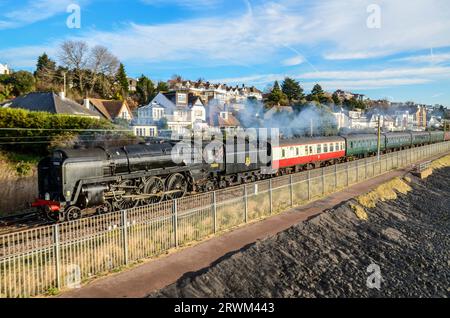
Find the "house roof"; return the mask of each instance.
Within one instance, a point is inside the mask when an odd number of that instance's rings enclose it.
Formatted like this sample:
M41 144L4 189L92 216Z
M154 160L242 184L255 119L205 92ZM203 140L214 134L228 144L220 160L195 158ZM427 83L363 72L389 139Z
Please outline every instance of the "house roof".
M222 117L219 115L218 121L219 127L236 127L240 126L240 122L239 121L233 114L229 113L228 115L228 119L227 120Z
M58 114L95 117L100 118L99 114L86 108L79 104L67 98L63 98L51 92L34 92L16 98L9 102L4 104L5 107L26 109L32 111L39 111Z
M93 99L89 99L90 102L102 115L111 120L116 118L119 117L120 113L121 110L124 105L128 109L128 113L129 113L131 117L131 111L128 106L126 102L127 101L113 100Z

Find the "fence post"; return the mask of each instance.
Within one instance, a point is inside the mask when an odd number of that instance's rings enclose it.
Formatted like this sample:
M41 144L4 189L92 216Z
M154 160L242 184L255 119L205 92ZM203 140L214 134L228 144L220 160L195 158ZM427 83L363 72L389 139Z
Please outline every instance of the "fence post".
M293 177L291 174L289 177L290 194L290 204L292 208L294 206L293 195Z
M334 188L335 192L338 188L338 172L337 165L336 163L334 171L335 175L335 190Z
M273 200L272 183L272 179L270 179L269 182L269 190L270 206L270 214L274 213L273 212Z
M216 191L214 191L213 194L213 233L216 234L217 232L217 202Z
M348 188L350 184L349 181L349 163L347 160L346 165L346 182L347 180L346 184Z
M124 252L124 262L126 266L129 262L128 257L128 225L127 214L127 210L122 210L122 236Z
M324 196L326 192L325 191L325 168L326 167L322 168L322 178L321 176L322 182L322 190L323 196Z
M174 242L176 249L178 246L178 211L177 204L178 200L176 198L173 202L173 224L174 238Z
M308 170L308 176L307 174L308 180L308 201L311 201L312 198L311 193L311 171Z
M364 180L367 180L368 179L367 175L368 169L368 160L366 157L364 161L365 169L365 176Z
M248 192L247 185L244 185L244 200L245 204L244 211L244 215L245 223L248 223Z
M55 268L56 274L56 282L57 286L56 286L59 290L61 287L61 266L60 245L60 241L59 224L55 224L53 227L54 245Z
M357 178L356 183L360 182L359 181L359 162L361 161L357 160L356 161L356 180Z

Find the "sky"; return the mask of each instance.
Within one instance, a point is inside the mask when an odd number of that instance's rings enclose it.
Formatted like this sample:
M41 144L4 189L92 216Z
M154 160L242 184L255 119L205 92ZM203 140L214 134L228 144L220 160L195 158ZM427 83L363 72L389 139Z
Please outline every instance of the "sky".
M276 80L282 80L287 76L297 79L308 92L316 82L329 92L342 89L364 94L373 99L387 98L392 101L413 101L432 105L441 104L450 107L450 0L193 0L0 0L0 63L7 64L15 70L35 70L36 58L44 52L57 61L59 47L64 40L83 40L90 44L107 46L124 64L129 76L138 77L143 74L156 81L170 79L175 73L192 80L202 79L234 85L253 85L264 90ZM76 13L77 5L80 10L80 21Z

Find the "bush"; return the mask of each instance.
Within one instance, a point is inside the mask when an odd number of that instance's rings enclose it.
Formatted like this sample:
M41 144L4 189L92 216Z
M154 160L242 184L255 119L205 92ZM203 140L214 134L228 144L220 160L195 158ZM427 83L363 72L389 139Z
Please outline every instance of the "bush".
M82 117L78 116L60 115L56 115L43 112L32 112L20 109L15 109L5 108L0 110L0 147L6 150L28 154L32 153L35 155L46 155L51 144L58 146L63 140L68 141L68 145L72 145L71 141L75 138L81 136L89 136L93 134L92 130L109 130L113 131L117 128L108 121ZM14 130L7 130L3 128L11 128Z

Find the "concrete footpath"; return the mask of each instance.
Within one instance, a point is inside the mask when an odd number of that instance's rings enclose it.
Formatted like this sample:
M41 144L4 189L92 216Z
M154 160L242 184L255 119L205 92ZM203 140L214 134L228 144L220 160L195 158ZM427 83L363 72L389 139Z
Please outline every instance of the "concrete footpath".
M228 254L241 249L250 244L276 234L294 225L320 213L354 197L371 191L377 186L396 177L405 175L411 168L405 168L382 175L350 187L304 206L292 209L282 214L254 223L243 226L233 231L200 243L192 247L185 248L168 255L153 260L118 274L114 274L98 279L79 289L70 290L63 293L58 297L67 298L122 298L126 297L137 298L144 297L153 292L175 282L183 276L207 267L221 258Z

